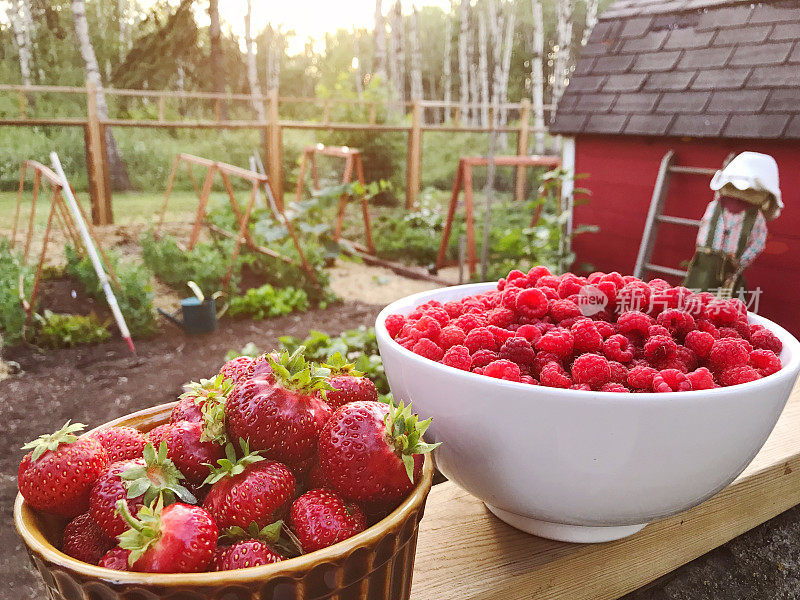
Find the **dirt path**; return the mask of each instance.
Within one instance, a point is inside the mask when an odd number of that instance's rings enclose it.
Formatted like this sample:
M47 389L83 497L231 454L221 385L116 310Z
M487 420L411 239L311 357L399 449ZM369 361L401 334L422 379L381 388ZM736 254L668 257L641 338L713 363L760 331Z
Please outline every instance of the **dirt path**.
M0 513L4 525L0 530L0 599L30 600L43 598L37 575L30 569L25 550L13 527L12 510L16 489L16 469L23 454L19 449L23 443L43 433L55 430L68 419L94 426L128 413L175 399L183 383L213 374L217 371L229 349L239 349L252 340L261 350L276 347L280 335L305 336L312 327L331 333L373 323L379 307L360 303L348 302L317 311L258 322L224 320L216 333L200 337L189 337L171 326L165 326L161 334L155 338L137 341L138 357L133 357L120 339L104 344L42 353L22 347L7 349L6 358L18 361L25 371L23 375L0 382L0 413L3 417L3 435L0 441Z

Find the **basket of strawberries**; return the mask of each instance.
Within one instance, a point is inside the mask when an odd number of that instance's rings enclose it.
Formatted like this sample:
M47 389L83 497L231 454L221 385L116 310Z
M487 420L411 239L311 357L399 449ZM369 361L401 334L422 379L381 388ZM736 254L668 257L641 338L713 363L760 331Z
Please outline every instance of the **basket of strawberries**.
M51 598L69 600L91 598L223 598L228 599L409 598L418 526L432 481L433 467L428 454L435 445L422 440L429 421L420 421L406 405L380 402L373 383L336 355L323 366L306 363L301 350L232 359L214 378L190 385L179 401L131 414L84 433L82 424L68 422L62 429L26 444L18 475L19 490L14 511L15 523Z

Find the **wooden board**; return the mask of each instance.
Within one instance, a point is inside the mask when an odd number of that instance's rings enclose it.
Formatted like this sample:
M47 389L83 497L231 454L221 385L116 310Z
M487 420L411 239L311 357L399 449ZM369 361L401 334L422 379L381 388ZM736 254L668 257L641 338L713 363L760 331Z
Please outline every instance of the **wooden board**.
M800 387L796 387L771 437L754 460L733 484L706 502L688 511L652 524L637 534L626 539L597 545L584 545L550 541L517 531L490 514L481 502L450 482L435 486L431 492L420 529L411 598L415 600L476 599L537 599L592 600L615 599L648 583L792 507L800 502Z

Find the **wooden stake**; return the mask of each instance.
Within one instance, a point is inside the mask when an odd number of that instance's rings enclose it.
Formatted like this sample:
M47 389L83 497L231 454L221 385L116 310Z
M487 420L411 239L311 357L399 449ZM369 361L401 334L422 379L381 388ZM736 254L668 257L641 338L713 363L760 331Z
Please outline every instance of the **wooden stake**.
M200 197L195 221L191 235L188 248L191 251L195 246L199 238L201 227L205 219L206 209L212 186L216 169L216 165L212 164L208 168L202 192Z
M282 134L279 119L279 104L278 89L272 89L269 94L269 132L268 175L270 180L270 184L275 194L275 200L279 209L283 210L284 206L283 197L282 172Z
M20 168L20 174L18 191L16 203L10 247L14 249L16 242L16 236L18 227L18 223L21 207L22 196L24 191L24 185L27 167L26 162L23 162Z
M92 214L95 224L104 225L112 222L107 210L110 201L106 198L107 183L105 179L106 171L104 167L102 132L97 105L97 89L93 81L87 81L86 87L87 103L87 112L88 122L86 127L87 147L87 167L90 184L92 207Z
M35 308L35 302L40 282L48 244L53 218L56 208L55 202L51 206L45 231L40 256L35 275L34 282L26 318L25 326L27 327L34 312Z
M421 153L421 124L422 114L421 101L419 98L415 98L412 103L412 119L411 128L409 132L408 143L406 185L406 209L410 210L416 207L420 185Z
M468 162L465 166L464 179L464 189L466 220L467 257L470 278L474 275L476 270L476 252L474 234L473 194L472 173L472 167Z
M517 156L526 156L528 152L529 122L530 110L530 102L526 97L521 102L517 152ZM516 170L515 195L515 201L520 202L524 200L526 183L526 168L523 166L518 166Z
M296 192L296 196L295 200L298 204L302 199L302 191L304 184L304 180L307 162L308 150L304 149L302 153L299 169L297 181Z
M345 210L349 197L347 193L343 193L339 199L337 219L333 238L336 242L340 239L342 230L345 213ZM345 167L342 182L345 185L350 182L353 166L353 158L351 153L345 158Z
M372 235L368 202L366 195L363 195L361 200L366 242L368 252L374 255L376 253ZM364 186L366 185L361 155L359 152L355 157L355 161L357 176L360 183Z
M32 198L29 223L23 255L23 262L27 262L31 242L34 228L36 205L37 200L40 187L41 177L41 172L37 170L34 176Z
M447 215L438 253L435 266L438 269L444 266L447 248L457 205L464 178L465 166L465 161L460 159L457 168Z
M167 181L164 199L161 209L158 224L155 230L155 235L159 234L163 226L169 198L171 194L174 182L180 161L180 156L176 155L173 161L169 176ZM190 167L187 162L187 168L191 168Z

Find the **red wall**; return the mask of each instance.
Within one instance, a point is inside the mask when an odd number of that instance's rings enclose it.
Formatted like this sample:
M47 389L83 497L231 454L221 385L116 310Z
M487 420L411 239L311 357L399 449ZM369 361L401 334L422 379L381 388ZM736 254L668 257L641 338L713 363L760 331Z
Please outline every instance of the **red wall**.
M575 224L592 224L600 226L600 232L578 235L573 243L577 256L576 267L588 262L595 270L632 273L661 159L670 148L675 151L677 165L718 168L729 153L749 150L771 154L778 162L782 195L786 207L778 219L768 224L769 232L767 247L746 272L748 288L760 287L762 291L758 312L784 326L794 334L800 336L800 175L800 143L609 136L581 136L576 139L576 173L586 173L590 177L577 183L593 191L589 203L575 208ZM706 176L675 174L672 178L666 202L665 214L699 219L713 196ZM696 229L662 223L659 227L653 263L676 267L693 256Z

